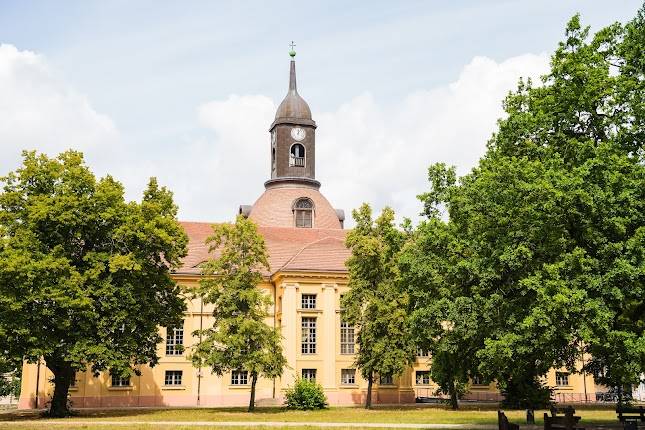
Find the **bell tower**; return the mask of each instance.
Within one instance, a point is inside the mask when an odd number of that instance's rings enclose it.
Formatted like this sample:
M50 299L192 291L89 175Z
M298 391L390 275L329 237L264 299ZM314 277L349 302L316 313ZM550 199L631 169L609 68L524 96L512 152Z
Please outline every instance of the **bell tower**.
M312 117L310 108L304 99L298 94L296 81L295 54L292 43L290 67L289 84L288 92L278 108L274 120L269 129L271 138L271 179L265 183L266 188L287 182L319 188L320 184L315 178L315 136L316 124Z
M292 41L290 54L291 58L290 65L289 88L287 94L278 107L274 120L269 129L271 138L270 143L270 179L265 182L265 191L253 205L240 205L238 214L250 219L260 226L306 229L342 229L345 217L342 209L334 209L319 190L321 184L315 178L315 140L316 124L312 117L310 108L303 98L298 94L296 81L295 54Z

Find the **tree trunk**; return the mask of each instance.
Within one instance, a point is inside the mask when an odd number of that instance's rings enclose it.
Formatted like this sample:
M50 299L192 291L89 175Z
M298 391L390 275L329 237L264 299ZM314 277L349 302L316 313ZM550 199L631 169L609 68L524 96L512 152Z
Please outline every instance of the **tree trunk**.
M372 403L372 394L373 376L373 372L370 372L370 374L368 380L368 386L367 393L365 409L371 409Z
M255 405L255 396L257 379L258 377L257 372L252 372L251 375L251 394L248 409L249 413L250 412L254 411Z
M54 375L54 391L48 415L54 418L61 418L69 416L71 412L67 405L69 388L72 382L72 378L74 378L75 372L70 363L66 362L50 362L51 359L46 358L47 366L52 372Z
M456 384L456 381L453 380L450 385L450 391L449 389L451 409L456 410L457 410L459 406L458 403L458 396Z

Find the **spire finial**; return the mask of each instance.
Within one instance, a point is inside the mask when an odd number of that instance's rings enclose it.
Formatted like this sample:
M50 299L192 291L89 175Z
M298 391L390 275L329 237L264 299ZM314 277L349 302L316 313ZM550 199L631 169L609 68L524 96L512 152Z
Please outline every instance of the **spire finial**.
M295 45L294 41L291 41L290 45L289 45L291 49L289 53L289 55L293 58L295 57L296 53L294 49L296 45Z

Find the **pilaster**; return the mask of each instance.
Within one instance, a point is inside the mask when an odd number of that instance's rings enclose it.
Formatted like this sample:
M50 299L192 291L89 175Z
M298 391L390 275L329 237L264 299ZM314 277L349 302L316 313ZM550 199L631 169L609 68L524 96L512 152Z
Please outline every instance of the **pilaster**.
M282 299L282 309L281 330L283 338L283 349L287 362L288 368L286 368L282 377L282 389L294 384L297 374L296 362L298 341L297 332L298 323L297 318L297 291L299 288L299 283L284 283L284 291Z
M336 296L337 284L322 284L323 296L323 312L322 317L323 335L321 341L323 365L323 372L322 384L325 389L334 389L337 387L336 380L336 348L337 342L336 317Z

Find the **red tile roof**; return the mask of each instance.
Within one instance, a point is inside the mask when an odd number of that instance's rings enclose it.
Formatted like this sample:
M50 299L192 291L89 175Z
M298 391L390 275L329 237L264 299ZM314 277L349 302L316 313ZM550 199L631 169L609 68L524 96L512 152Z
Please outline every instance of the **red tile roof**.
M347 272L345 262L351 253L344 245L347 230L335 229L277 227L258 226L258 230L264 238L269 253L270 273L264 273L268 275L281 271L310 271L333 272ZM184 258L182 267L178 269L177 273L196 274L200 273L199 265L208 259L216 257L216 253L209 254L208 247L205 243L206 238L212 234L211 223L182 221L181 224L184 228L189 238L188 255Z

